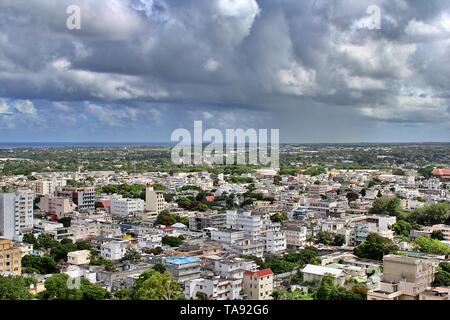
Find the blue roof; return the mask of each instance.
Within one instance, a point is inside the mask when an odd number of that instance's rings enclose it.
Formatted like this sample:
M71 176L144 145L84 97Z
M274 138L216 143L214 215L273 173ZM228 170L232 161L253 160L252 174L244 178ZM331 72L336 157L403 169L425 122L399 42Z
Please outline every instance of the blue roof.
M179 265L180 264L196 263L201 261L198 258L186 256L176 256L178 257L173 257L166 259L166 263Z

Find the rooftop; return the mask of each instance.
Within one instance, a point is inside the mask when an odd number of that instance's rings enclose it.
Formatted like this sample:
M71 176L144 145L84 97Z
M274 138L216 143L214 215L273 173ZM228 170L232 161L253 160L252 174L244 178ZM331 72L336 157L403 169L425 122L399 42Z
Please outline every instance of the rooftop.
M201 262L200 261L198 258L186 256L183 256L179 257L173 257L166 259L166 263L178 265L184 264L195 263Z

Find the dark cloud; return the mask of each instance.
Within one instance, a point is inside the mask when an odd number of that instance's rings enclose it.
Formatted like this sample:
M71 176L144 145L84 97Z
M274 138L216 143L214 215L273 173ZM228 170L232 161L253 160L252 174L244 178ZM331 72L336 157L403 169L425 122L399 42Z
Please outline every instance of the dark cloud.
M449 132L450 58L450 5L449 1L329 0L117 0L104 1L83 0L3 0L0 4L0 95L12 105L17 99L39 105L36 101L46 101L34 116L41 117L52 103L61 103L52 110L76 126L92 126L92 122L113 127L136 123L143 117L155 126L174 127L179 122L168 117L184 114L183 119L190 119L194 115L208 118L212 125L251 125L250 119L256 125L278 126L285 129L287 139L296 140L296 124L307 128L319 125L326 131L321 135L345 139L367 127L367 138L375 137L369 131L396 124L440 123L441 129L437 136L444 136ZM66 29L67 7L74 4L81 6L82 30ZM367 28L373 17L367 10L371 5L380 9L380 29ZM76 109L86 116L74 118L68 108ZM13 113L15 117L26 117L31 115ZM333 118L321 117L325 113L334 114ZM340 121L340 129L336 131L336 118ZM0 113L0 122L7 116ZM41 120L36 126L45 126Z

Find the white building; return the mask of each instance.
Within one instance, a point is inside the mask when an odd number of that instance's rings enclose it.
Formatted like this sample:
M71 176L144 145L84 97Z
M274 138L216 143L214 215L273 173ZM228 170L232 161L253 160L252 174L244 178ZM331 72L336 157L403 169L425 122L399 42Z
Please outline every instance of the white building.
M89 264L90 260L90 254L91 254L89 250L81 250L79 251L69 252L67 256L68 256L68 263L74 265L84 265Z
M106 259L114 261L114 260L118 260L122 259L125 255L126 254L126 250L129 246L129 242L125 240L112 240L101 245L101 256Z
M283 231L281 231L281 224L275 223L267 227L266 236L265 235L266 247L266 251L273 254L282 254L286 249L287 245L285 236Z
M0 193L0 237L2 237L11 240L19 240L22 234L29 232L33 229L33 204L34 196L31 191L19 190L13 193Z
M298 226L294 227L288 226L284 228L283 229L286 241L287 248L291 248L296 249L303 247L307 240L307 227L303 226Z
M145 207L145 201L141 199L136 199L124 198L120 195L112 195L111 198L111 205L110 209L112 215L127 216L135 212L143 212Z
M240 293L242 290L242 279L224 279L219 276L208 278L203 278L191 280L184 283L184 294L187 299L194 298L196 297L197 293L202 293L206 294L209 300L236 300L241 298Z
M229 210L226 214L226 227L230 229L239 230L244 231L246 238L252 240L256 240L261 239L262 231L265 231L266 225L270 224L270 218L261 214L253 214L250 212L238 212L233 210Z

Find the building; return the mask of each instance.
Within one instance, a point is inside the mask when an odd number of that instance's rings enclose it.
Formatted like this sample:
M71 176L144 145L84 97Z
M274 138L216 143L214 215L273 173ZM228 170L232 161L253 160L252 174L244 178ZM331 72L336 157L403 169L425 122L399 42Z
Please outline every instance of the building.
M378 288L368 293L368 300L418 300L421 293L427 290L431 285L434 280L434 267L431 261L420 259L408 256L402 256L390 254L385 256L383 260L383 276Z
M345 281L344 272L340 269L323 266L307 264L301 271L303 275L304 282L314 284L316 285L321 283L324 275L328 274L333 276L335 278L338 285L343 285Z
M125 255L126 253L126 249L127 249L129 245L129 241L123 240L112 240L101 244L100 250L101 256L106 259L113 261L122 259Z
M321 195L325 195L328 190L328 186L327 185L319 184L313 184L308 187L308 193L313 196L318 197Z
M216 214L199 212L189 218L189 229L192 231L202 231L208 228L215 228L217 229L225 227L226 223L226 214Z
M218 276L214 276L214 277L195 279L184 282L184 295L187 299L196 298L197 293L205 293L209 300L237 300L241 298L240 294L242 290L242 279L225 279Z
M58 192L58 196L61 196L71 198L72 200L77 206L78 211L91 212L95 212L95 207L96 195L94 187L78 187L64 186L62 190Z
M440 232L438 231L442 232L444 239L442 240L446 241L450 241L450 225L440 224L438 225L434 225L431 227L431 231Z
M226 227L230 229L244 231L245 237L251 240L257 240L261 239L262 232L265 231L266 225L270 224L270 217L267 215L265 216L261 214L253 214L250 212L245 211L243 212L238 212L234 210L229 210L226 214Z
M113 195L111 198L111 205L110 209L112 215L115 215L124 217L136 212L143 212L145 208L145 201L141 199L136 199L124 198L120 195Z
M450 180L450 169L435 169L431 172L432 176L433 176L438 178L442 180Z
M275 254L282 254L286 249L286 239L283 231L281 231L281 224L275 223L273 223L273 224L267 227L265 238L266 244L266 250L268 253Z
M54 194L58 187L62 187L66 185L66 181L64 180L38 180L40 181L35 181L35 193L38 195L50 195Z
M148 185L146 189L146 191L145 210L152 212L157 212L158 214L165 209L165 202L163 192L155 191L154 190L152 186Z
M0 237L2 237L11 240L20 239L22 234L30 232L33 228L33 204L34 196L31 191L19 190L13 193L0 193Z
M286 241L286 245L288 249L297 249L302 248L305 244L307 240L307 227L305 226L298 226L288 225L282 228L282 229L284 233Z
M21 268L21 264L22 252L20 248L13 246L11 240L5 239L0 239L0 276L7 276L11 275L20 276L22 272Z
M71 213L75 210L76 206L70 198L64 197L60 197L52 196L47 194L41 197L38 206L41 211L45 213L54 215L57 220L63 217L67 214Z
M194 257L186 256L176 256L174 257L168 257L164 262L167 268L167 271L171 273L174 278L179 282L182 283L186 281L197 279L201 278L200 259Z
M74 265L84 265L89 264L90 260L90 256L91 254L89 250L79 250L81 251L77 251L69 252L67 256L68 256L68 263Z
M273 291L273 273L271 269L265 269L257 271L245 271L243 281L243 291L244 297L248 300L271 300Z

